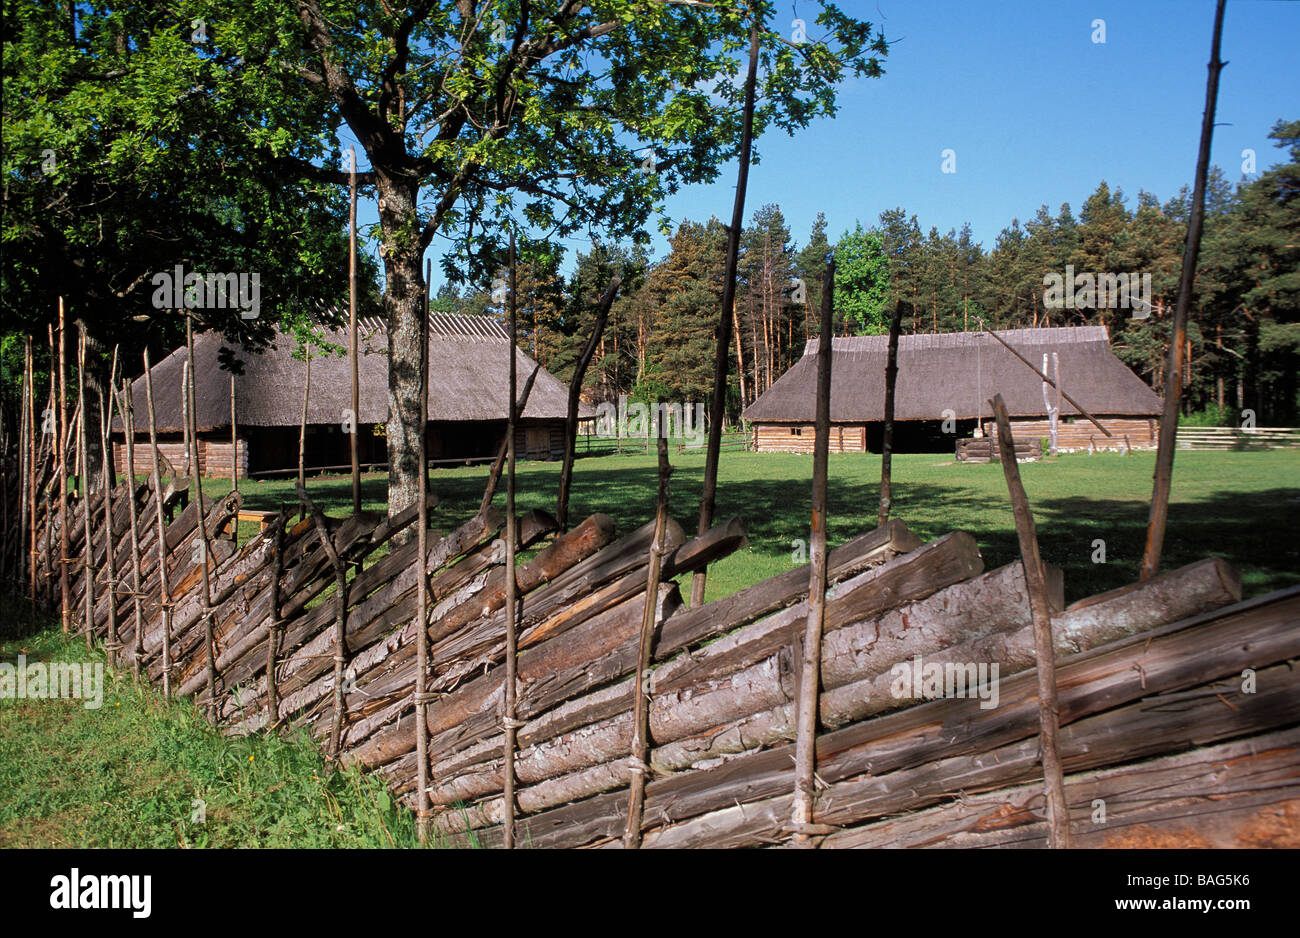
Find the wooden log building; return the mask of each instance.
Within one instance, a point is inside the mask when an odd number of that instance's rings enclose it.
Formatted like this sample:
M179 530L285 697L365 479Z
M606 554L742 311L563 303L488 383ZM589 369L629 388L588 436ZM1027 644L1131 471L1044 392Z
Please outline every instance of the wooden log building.
M986 437L996 432L988 401L999 392L1006 401L1015 437L1046 438L1049 433L1048 405L1057 406L1057 395L1042 380L992 337L976 332L899 336L894 445L897 451L951 451L955 439L973 436L978 427ZM1060 386L1114 434L1109 439L1063 398L1059 404L1058 449L1063 450L1155 448L1161 402L1152 389L1112 353L1105 326L1005 330L996 333L1041 370L1046 354L1051 377L1053 353L1058 357ZM834 337L830 446L832 452L880 452L883 424L888 336ZM808 341L803 357L742 413L753 425L756 450L772 452L813 452L817 338Z
M296 339L280 333L265 350L225 349L242 365L234 380L237 444L231 440L231 371L222 365L223 336L215 331L195 335L196 416L200 471L208 476L229 477L234 463L240 477L296 472L306 361L294 355ZM486 316L435 314L430 316L428 453L430 461L483 459L495 455L506 428L508 392L508 333L500 323ZM309 470L346 469L350 464L349 438L343 427L352 403L347 329L324 329L324 341L343 353L313 346L304 461ZM359 328L360 413L356 417L363 468L386 467L385 426L388 414L388 372L387 339L382 322L367 318ZM521 459L555 459L563 455L568 388L543 368L537 377L517 427L516 446ZM173 467L184 465L182 381L187 354L183 346L151 367L160 450ZM153 465L148 442L147 401L143 375L134 381L132 390L136 419L135 473L148 473ZM521 389L537 363L516 347L516 368ZM115 421L115 465L126 467L121 419ZM593 418L591 405L580 404L579 418Z

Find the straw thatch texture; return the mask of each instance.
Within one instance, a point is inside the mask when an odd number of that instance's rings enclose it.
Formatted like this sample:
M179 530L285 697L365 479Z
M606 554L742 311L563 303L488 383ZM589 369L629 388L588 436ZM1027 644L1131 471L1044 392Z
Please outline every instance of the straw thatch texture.
M505 421L507 407L507 335L497 322L486 317L440 314L431 316L429 422ZM241 427L297 427L301 417L301 400L307 365L295 355L296 339L279 334L265 350L234 349L235 358L242 362L243 373L234 378L239 423ZM350 407L350 379L346 330L325 330L324 340L342 350L342 354L313 347L311 392L308 404L308 424L339 424ZM222 335L209 331L195 337L196 418L199 432L230 428L230 373L221 368ZM359 424L379 424L387 421L388 361L386 335L378 323L369 319L361 337L359 361L360 395ZM185 350L180 348L152 367L159 433L179 432L182 426L180 386ZM538 375L522 420L564 420L567 409L567 387L544 369ZM143 376L134 382L132 391L137 413L145 408ZM516 348L517 369L529 374L536 363ZM595 416L590 406L583 406L582 417Z
M978 332L899 337L896 421L939 421L951 416L961 420L989 414L987 399L1001 392L1011 417L1045 417L1042 380L993 339ZM1095 416L1156 417L1162 408L1158 396L1111 352L1105 327L1063 328L1008 330L997 333L1032 362L1039 363L1044 352L1059 354L1061 385ZM883 420L888 336L835 337L830 419L836 423L869 423ZM743 412L745 418L756 423L811 423L814 417L817 339L810 339L802 358ZM1060 413L1066 418L1079 412L1063 400Z

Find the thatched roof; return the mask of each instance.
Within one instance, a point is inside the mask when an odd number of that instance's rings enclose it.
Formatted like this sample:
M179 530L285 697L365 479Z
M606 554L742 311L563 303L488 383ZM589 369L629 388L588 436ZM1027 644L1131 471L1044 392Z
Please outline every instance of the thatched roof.
M501 325L488 317L447 314L431 315L429 420L458 422L506 420L508 401L508 333ZM235 348L234 356L243 362L243 373L235 376L236 420L241 427L299 426L307 363L293 355L297 343L293 337L278 333L273 343L260 352ZM221 367L219 354L224 340L218 332L195 335L196 422L200 431L230 427L230 372ZM307 421L311 424L339 424L350 405L351 385L349 358L313 347ZM381 324L367 319L359 330L360 424L385 423L388 413L387 397L388 379L387 336ZM186 351L182 346L151 368L158 432L180 432L182 425L181 384ZM521 420L565 418L569 388L544 369L538 374ZM137 430L146 428L147 405L143 375L132 384ZM516 347L517 383L521 389L537 363ZM328 329L323 334L326 342L347 349L349 342L347 329ZM579 417L594 417L593 408L580 404Z
M899 336L895 415L898 420L942 420L947 409L960 419L992 415L987 401L1000 392L1012 417L1045 417L1042 380L990 336L972 332ZM1095 416L1155 416L1161 412L1159 396L1111 352L1105 326L1008 330L996 333L1041 369L1043 352L1059 354L1061 387ZM833 338L831 420L838 422L883 421L888 336ZM803 357L743 412L746 419L760 422L813 422L815 412L818 339L808 341ZM1060 411L1065 417L1079 412L1063 399Z

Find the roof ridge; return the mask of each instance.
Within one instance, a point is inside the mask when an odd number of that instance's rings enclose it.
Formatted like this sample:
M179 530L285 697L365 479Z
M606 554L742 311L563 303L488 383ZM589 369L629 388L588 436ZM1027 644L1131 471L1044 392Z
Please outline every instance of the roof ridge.
M1014 344L1032 345L1049 344L1083 344L1095 342L1109 342L1108 328L1104 325L1087 325L993 330L998 337ZM972 348L989 343L980 331L905 334L899 336L899 350L919 350L939 348ZM884 352L888 346L888 335L869 335L865 336L838 336L833 338L833 350L837 352ZM819 339L815 337L807 340L804 352L805 357L816 353Z

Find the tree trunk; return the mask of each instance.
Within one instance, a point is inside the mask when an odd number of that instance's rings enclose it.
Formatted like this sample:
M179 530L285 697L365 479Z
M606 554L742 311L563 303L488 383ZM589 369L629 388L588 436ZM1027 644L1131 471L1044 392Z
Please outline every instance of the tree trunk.
M384 234L383 257L386 281L384 305L388 329L388 407L387 440L389 471L388 509L390 517L417 503L420 481L427 475L419 463L419 435L425 430L420 425L420 346L425 303L418 233L399 235L405 225L416 216L417 185L381 175L379 183L379 215ZM409 529L401 532L398 539L403 540L413 535Z

